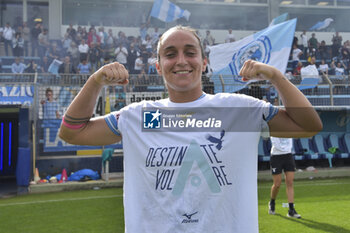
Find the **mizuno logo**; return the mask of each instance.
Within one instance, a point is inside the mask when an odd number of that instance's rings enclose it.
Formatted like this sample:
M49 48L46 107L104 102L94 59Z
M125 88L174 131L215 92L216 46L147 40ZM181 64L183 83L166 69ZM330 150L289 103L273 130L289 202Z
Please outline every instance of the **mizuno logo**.
M192 216L198 213L198 212L198 211L191 214L186 214L186 213L181 216L187 217L185 218L187 219L183 219L182 222L183 223L196 223L200 221L197 219L192 219Z

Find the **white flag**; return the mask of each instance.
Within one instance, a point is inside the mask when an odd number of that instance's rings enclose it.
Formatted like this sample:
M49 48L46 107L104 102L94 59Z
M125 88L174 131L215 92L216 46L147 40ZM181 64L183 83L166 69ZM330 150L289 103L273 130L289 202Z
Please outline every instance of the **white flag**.
M189 11L181 9L181 8L167 0L155 0L151 11L151 16L157 18L162 21L167 22L171 22L183 17L188 21L191 13Z

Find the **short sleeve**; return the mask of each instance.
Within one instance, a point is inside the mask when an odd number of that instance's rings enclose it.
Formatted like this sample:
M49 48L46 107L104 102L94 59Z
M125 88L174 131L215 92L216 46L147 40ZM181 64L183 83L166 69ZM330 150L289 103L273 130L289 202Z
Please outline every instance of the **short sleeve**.
M113 112L104 116L104 119L108 126L111 131L118 136L122 136L121 135L120 131L118 127L118 122L120 114L120 113L118 110L117 112Z

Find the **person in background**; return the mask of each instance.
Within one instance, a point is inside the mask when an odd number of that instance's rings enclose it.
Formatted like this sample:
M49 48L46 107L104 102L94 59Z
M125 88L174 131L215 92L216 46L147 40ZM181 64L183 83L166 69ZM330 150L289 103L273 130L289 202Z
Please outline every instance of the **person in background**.
M35 25L35 27L31 29L30 33L31 37L31 56L39 56L39 41L38 37L41 32L42 32L41 24L40 22L36 22Z
M13 42L15 32L10 25L10 23L6 23L4 29L3 27L3 31L4 47L6 56L9 56L8 48L10 48L12 52L12 40Z
M23 40L21 32L16 32L12 42L13 50L13 55L16 57L22 57L24 54L24 38Z
M58 102L54 100L53 94L53 90L51 88L47 88L45 92L46 99L41 101L41 103L43 107L43 119L58 119L61 117L59 111L59 106Z
M31 59L30 63L29 63L24 71L24 73L37 73L38 71L38 66L33 59L32 61Z
M21 58L16 56L15 61L11 66L11 72L15 74L22 74L26 68L26 65L21 62Z
M329 67L327 63L326 64L324 59L322 59L318 69L320 73L320 75L328 75L328 73Z
M226 35L225 43L229 43L234 42L236 41L235 36L232 32L232 29L229 29L228 32L227 37Z
M273 184L271 188L269 205L269 209L268 213L275 216L275 208L277 195L278 195L282 180L282 170L284 174L286 186L286 190L289 207L289 210L287 214L288 217L297 218L301 218L301 215L297 213L294 207L294 186L293 188L294 175L296 168L294 158L292 153L293 151L293 138L286 138L270 137L270 139L272 144L270 162L271 169L273 180Z

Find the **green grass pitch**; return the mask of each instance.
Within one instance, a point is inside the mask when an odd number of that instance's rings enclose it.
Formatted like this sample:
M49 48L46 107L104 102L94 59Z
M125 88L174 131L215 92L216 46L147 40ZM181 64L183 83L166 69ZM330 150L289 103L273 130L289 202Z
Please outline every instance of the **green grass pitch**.
M0 199L0 232L5 233L108 233L124 233L123 210L122 189L111 189L88 190L43 194L35 194L6 199ZM272 216L267 214L271 182L259 182L259 223L260 233L350 233L350 178L342 178L340 179L300 180L295 181L295 196L296 210L302 215L302 219L293 219L286 217L288 208L282 208L282 203L286 201L285 186L282 184L276 203L276 215Z

